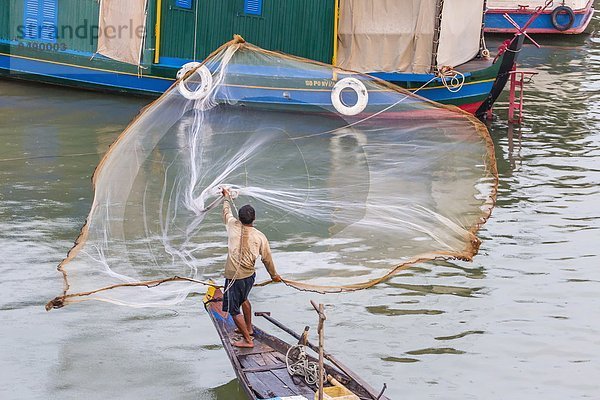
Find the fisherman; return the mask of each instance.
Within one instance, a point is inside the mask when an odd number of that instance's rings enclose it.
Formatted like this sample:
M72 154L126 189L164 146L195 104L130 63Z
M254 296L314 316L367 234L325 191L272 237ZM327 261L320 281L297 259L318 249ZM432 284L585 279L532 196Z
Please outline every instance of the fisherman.
M228 255L225 267L225 283L223 301L223 311L230 313L237 327L237 332L242 334L243 339L232 343L237 347L250 348L254 347L251 335L253 335L252 312L248 296L254 284L255 278L255 262L259 255L269 274L274 282L282 282L281 278L277 273L273 262L269 243L265 235L254 227L255 211L251 205L245 205L238 210L239 222L233 215L230 204L231 198L229 189L223 187L222 192L224 198L223 211L223 222L225 223L228 236ZM241 307L243 315L239 312Z

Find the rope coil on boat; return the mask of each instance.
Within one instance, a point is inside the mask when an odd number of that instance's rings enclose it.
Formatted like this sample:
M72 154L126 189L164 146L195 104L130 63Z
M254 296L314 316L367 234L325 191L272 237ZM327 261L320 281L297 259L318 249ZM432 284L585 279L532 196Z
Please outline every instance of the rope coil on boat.
M310 361L306 352L306 347L303 345L296 345L289 348L286 354L286 364L288 372L291 376L297 375L304 377L305 382L309 385L315 385L319 379L319 367L317 362Z
M180 80L177 86L180 93L182 95L189 100L199 100L205 97L211 89L213 85L213 78L209 69L204 65L198 67L199 63L195 62L185 64L178 72L176 77ZM195 74L199 74L200 80L198 88L194 90L190 90L186 85L186 81L190 79ZM181 79L184 77L193 69L193 73L185 79Z
M440 77L443 84L449 92L454 93L459 92L462 88L465 82L465 75L460 72L455 70L452 67L446 66L439 68L438 77Z
M363 112L368 103L369 98L367 89L361 81L355 78L349 77L339 80L334 86L331 93L331 100L334 107L340 114L348 116L353 116ZM342 92L347 89L349 89L355 92L357 97L357 102L352 106L345 104L342 98Z

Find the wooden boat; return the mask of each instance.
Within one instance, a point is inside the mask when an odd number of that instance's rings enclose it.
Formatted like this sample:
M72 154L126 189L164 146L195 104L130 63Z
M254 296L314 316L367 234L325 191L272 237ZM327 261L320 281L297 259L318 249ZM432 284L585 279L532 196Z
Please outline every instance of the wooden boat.
M589 24L594 14L593 0L565 0L563 1L555 1L553 5L545 10L541 14L527 29L527 33L544 34L578 34L583 32ZM545 6L546 0L530 0L526 2L510 0L488 0L487 4L488 8L485 17L485 32L496 33L513 33L515 28L503 15L508 14L518 25L523 26L534 13L536 8Z
M237 348L232 345L232 340L239 340L240 336L234 332L235 324L231 316L222 311L222 293L220 289L209 288L204 300L205 307L218 332L224 347L238 378L239 382L249 399L314 400L317 389L316 385L309 385L303 377L290 375L286 362L287 352L293 346L254 326L254 348ZM358 399L387 400L382 391L377 392L332 356L326 355L329 360L333 360L336 365L324 364L325 372L358 397L341 397L345 399L353 398ZM265 313L257 313L258 316L264 316L270 321L298 338L303 338L289 330ZM311 362L316 362L315 358L309 357ZM311 344L307 342L307 346L314 348Z
M481 116L489 109L504 86L504 77L513 66L520 48L490 58L483 44L481 25L485 0L460 0L461 6L476 18L455 17L457 5L437 0L433 3L423 2L423 10L415 10L424 20L420 31L412 28L412 17L401 27L396 21L413 8L412 1L385 2L390 10L368 6L360 15L357 10L368 2L364 0L307 0L301 1L239 0L128 0L125 4L120 0L67 0L8 0L0 10L0 76L99 90L158 96L173 84L177 73L185 64L203 60L216 48L236 34L242 35L247 41L265 49L274 50L373 75L403 87L433 101L456 106ZM352 49L364 49L364 43L371 43L372 55L353 57ZM324 89L308 79L302 86L308 93ZM380 38L379 24L385 22L392 34ZM414 58L407 47L422 39ZM448 85L458 73L462 84L453 88ZM440 68L452 68L456 73L451 76L440 74ZM370 64L357 65L352 59L368 59ZM401 55L399 50L410 63L394 61Z

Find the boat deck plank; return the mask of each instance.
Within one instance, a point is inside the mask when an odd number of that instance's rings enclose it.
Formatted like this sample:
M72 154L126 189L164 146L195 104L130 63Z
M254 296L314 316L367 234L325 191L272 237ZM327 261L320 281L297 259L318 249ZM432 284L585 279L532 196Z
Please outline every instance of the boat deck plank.
M292 378L288 373L287 369L277 369L271 371L274 375L278 377L283 383L297 392L297 395L303 396L309 399L313 399L315 392L305 385L301 384L296 385L294 381L296 379L301 383L302 378L298 377Z
M481 70L489 67L493 65L493 58L475 58L463 64L456 66L454 69L460 72L465 73L473 72Z
M276 393L270 388L269 384L265 383L254 373L246 374L246 378L249 383L251 388L256 394L259 398L266 399L277 397L278 393Z
M281 361L285 361L277 358L275 355L279 353L273 352L269 352L271 353L266 353L262 354L262 355L264 359L267 364L273 364L273 365L281 363Z
M238 358L241 364L244 368L256 367L260 367L272 365L277 365L282 364L282 361L270 355L273 353L264 353L260 354L240 355Z
M253 367L243 368L243 373L256 372L267 371L281 369L287 369L287 368L286 364L281 363L283 364L273 365L269 365L261 367Z
M252 359L247 356L241 356L237 358L239 360L242 367L245 368L256 368L261 366Z
M274 352L274 349L268 345L255 339L253 348L235 348L236 356L246 356ZM234 336L229 338L231 342L235 341L240 340L240 337Z
M297 391L295 384L293 387L296 391L295 391L290 387L286 385L271 371L263 371L247 374L248 379L252 386L253 390L263 398L278 397L289 397L297 395ZM273 396L272 388L277 388L277 396Z
M246 357L250 358L260 366L264 366L268 364L267 363L263 356L265 356L262 354L253 354Z

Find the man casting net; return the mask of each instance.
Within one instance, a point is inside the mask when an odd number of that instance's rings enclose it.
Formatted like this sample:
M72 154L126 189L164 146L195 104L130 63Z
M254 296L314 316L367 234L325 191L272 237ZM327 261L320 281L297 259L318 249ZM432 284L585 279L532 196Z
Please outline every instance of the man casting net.
M352 291L372 286L411 264L427 260L452 258L471 259L480 245L475 233L490 215L496 193L497 175L491 140L485 127L470 115L428 101L371 77L257 48L238 38L217 50L200 66L195 66L160 98L145 109L119 137L97 167L93 180L95 195L88 219L75 246L59 267L65 278L65 291L48 304L48 308L91 299L138 307L170 305L184 300L191 291L203 291L210 278L221 280L227 254L227 240L221 214L223 188L232 195L234 209L248 203L256 209L257 226L269 239L277 270L286 285L319 292ZM258 268L257 283L268 278L265 269Z

